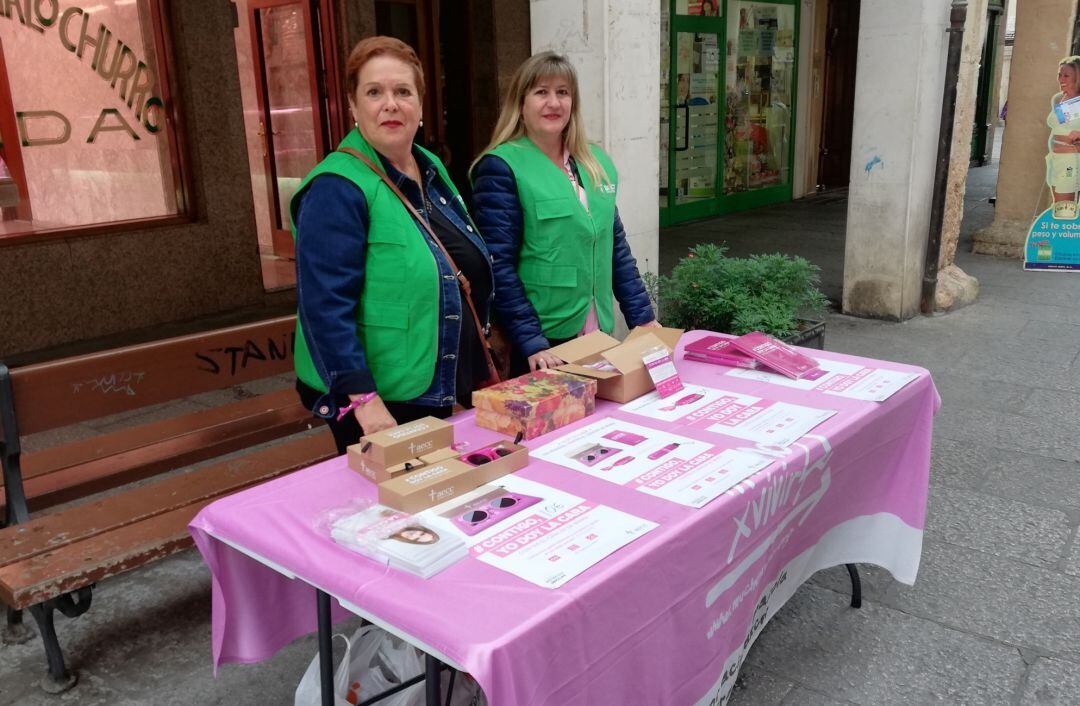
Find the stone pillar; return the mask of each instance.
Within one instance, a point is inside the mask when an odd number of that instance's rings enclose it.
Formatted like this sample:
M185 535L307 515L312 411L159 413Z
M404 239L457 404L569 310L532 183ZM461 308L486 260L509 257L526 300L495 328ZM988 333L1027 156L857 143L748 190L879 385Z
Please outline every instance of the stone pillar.
M861 9L844 274L843 311L856 315L897 320L909 318L918 313L930 214L944 81L949 3L942 0L863 0Z
M968 0L960 64L957 80L957 89L949 170L940 248L938 280L935 296L936 309L949 310L973 301L978 291L978 281L954 265L964 210L964 198L969 168L974 115L983 48L987 26L988 0Z
M576 67L580 83L581 107L589 138L602 146L612 158L619 173L618 209L640 271L658 271L659 200L659 85L660 7L658 2L645 0L531 0L531 31L533 52L551 50L567 55Z
M1077 5L1076 0L1024 0L1017 3L1015 32L1008 88L1009 106L1000 162L994 224L974 235L974 252L1018 258L1022 257L1027 232L1035 216L1049 205L1049 190L1045 183L1045 158L1049 133L1046 123L1052 97L1057 91L1057 63L1071 52L1072 29Z

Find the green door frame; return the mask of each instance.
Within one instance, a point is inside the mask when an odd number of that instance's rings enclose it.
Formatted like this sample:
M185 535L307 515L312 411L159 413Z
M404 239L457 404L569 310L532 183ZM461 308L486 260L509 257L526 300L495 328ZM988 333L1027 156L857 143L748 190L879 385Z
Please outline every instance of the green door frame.
M990 105L994 92L993 88L998 32L1002 15L1002 7L991 2L988 10L987 25L982 56L982 62L978 79L976 103L971 147L970 162L972 166L983 166L987 160L988 122L997 117L997 110Z
M662 0L668 3L669 16L668 117L668 153L659 157L668 160L668 194L660 199L660 227L759 207L791 200L793 191L794 157L799 61L800 3L796 0L751 0L760 3L793 7L795 15L794 30L794 62L792 80L787 183L723 196L724 140L726 114L727 28L729 17L729 6L741 0L722 0L723 13L717 17L675 15L675 0ZM718 123L716 171L714 179L717 195L712 199L676 205L676 191L674 187L677 121L677 35L685 32L716 33L721 54L717 79Z

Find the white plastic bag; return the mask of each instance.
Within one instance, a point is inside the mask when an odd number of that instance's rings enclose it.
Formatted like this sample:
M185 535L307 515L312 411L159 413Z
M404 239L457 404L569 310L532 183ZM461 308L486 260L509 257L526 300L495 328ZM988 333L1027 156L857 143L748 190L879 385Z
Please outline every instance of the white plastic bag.
M320 655L316 654L303 676L297 687L294 697L294 706L322 706L321 695ZM334 677L335 706L350 706L345 697L348 690L349 666L349 660L351 649L351 642L342 635L334 635L335 638L340 638L346 642L346 651Z
M389 636L382 643L377 660L384 671L389 674L393 686L423 673L425 669L425 657L423 652L393 636ZM486 700L482 691L476 681L466 674L458 673L454 680L454 688L451 706L486 706ZM426 702L425 682L421 682L383 701L379 702L380 706L424 706ZM445 703L450 679L448 672L442 672L440 703Z
M334 635L346 641L346 651L335 673L334 684L335 706L350 706L371 698L423 673L425 669L425 658L421 651L378 627L368 624L358 629L350 640L341 635ZM315 655L297 688L294 702L295 706L321 706L319 668L319 656ZM453 706L484 706L486 701L476 682L466 675L458 674L455 680ZM421 682L378 702L378 706L425 706L425 684ZM449 676L444 672L442 680L442 702L448 688Z
M385 688L373 691L368 698L424 673L425 667L424 658L421 652L409 644L387 633L382 632L383 638L379 642L379 649L369 664L370 671L375 674L384 676L386 680ZM424 683L420 682L379 702L379 706L424 706L426 701Z

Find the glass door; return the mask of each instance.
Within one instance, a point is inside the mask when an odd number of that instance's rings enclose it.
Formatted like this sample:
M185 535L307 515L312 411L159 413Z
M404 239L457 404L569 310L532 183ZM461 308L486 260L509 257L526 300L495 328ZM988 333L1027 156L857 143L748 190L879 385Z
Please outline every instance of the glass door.
M722 103L720 99L720 78L723 37L723 22L702 3L676 2L673 17L667 13L668 7L662 7L660 151L660 200L662 225L706 216L715 212L718 194Z
M660 221L662 226L791 199L798 19L796 0L661 0L660 131Z
M13 106L5 58L2 44L0 44L0 165L0 235L14 231L32 220L32 213L28 196L20 142L18 138L17 119Z
M271 215L271 229L274 255L291 259L296 256L290 229L289 202L306 174L325 156L328 143L318 84L317 28L310 0L253 0L249 4L253 46L253 58L260 115L258 133L261 140Z
M726 107L724 130L726 150L723 179L724 211L736 210L789 200L791 196L796 67L797 8L795 3L733 0L728 5L725 89Z

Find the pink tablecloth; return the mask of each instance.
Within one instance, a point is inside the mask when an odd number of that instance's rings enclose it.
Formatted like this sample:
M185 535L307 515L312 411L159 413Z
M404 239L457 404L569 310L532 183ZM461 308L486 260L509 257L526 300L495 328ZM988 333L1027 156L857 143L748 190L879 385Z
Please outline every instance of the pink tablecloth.
M816 356L917 373L920 377L880 404L733 378L725 368L676 359L685 381L839 412L791 447L789 456L758 473L742 494L727 494L696 510L535 459L520 475L658 523L659 527L556 590L544 589L469 557L427 581L379 566L340 547L314 527L313 517L356 496L374 497L374 487L347 467L343 458L328 461L211 504L193 520L190 530L213 573L213 655L215 663L263 661L295 638L315 630L314 585L382 620L462 666L478 680L492 704L723 704L748 648L766 622L808 576L820 568L851 562L878 564L906 583L914 582L920 557L928 481L932 418L941 402L928 373L923 369L814 351ZM608 415L655 428L673 427L619 410L616 404L606 402L573 429ZM457 438L477 443L498 439L495 433L476 428L470 412L457 417ZM727 448L746 446L746 442L684 427L677 432ZM234 549L239 546L275 565L274 570ZM551 435L530 442L533 448L551 441Z

